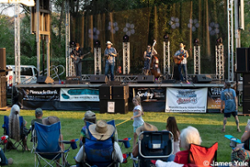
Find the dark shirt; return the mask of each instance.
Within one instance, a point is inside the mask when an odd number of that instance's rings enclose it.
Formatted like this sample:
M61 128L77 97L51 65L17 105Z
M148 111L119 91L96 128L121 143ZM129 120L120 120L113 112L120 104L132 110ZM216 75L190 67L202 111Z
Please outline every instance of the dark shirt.
M31 125L34 126L34 123L37 122L42 124L42 119L34 119L31 121Z
M70 55L72 55L76 58L73 58L73 62L76 64L80 62L81 62L80 57L82 54L80 47L77 51L76 49L72 50L72 51Z

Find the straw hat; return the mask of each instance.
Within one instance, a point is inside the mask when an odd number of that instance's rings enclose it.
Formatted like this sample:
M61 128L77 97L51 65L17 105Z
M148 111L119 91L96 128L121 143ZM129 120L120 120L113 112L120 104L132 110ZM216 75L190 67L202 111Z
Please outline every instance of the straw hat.
M113 43L109 41L107 41L106 45L113 45Z
M144 122L144 124L136 129L136 134L139 136L140 133L144 131L158 131L158 128L153 125L152 125L148 123Z
M58 117L54 116L49 116L49 117L42 119L42 123L45 125L51 125L60 121L60 119Z
M114 132L115 128L113 127L115 126L109 125L105 122L106 121L100 120L95 124L93 124L89 126L89 130L92 135L98 140L104 141L105 140L106 140L111 137L111 136Z

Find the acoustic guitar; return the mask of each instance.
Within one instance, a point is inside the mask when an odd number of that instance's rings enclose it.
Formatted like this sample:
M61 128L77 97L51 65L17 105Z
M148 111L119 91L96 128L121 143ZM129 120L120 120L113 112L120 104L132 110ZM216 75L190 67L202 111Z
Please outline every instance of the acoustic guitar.
M185 57L184 54L186 53L183 51L179 54L181 55L175 56L174 57L174 63L178 65L181 64L181 63Z
M82 59L87 55L91 53L89 52L80 56L79 57L79 53L75 52L77 51L75 50L73 51L74 55L71 55L71 59L72 57L74 61L74 63L79 63L81 59Z

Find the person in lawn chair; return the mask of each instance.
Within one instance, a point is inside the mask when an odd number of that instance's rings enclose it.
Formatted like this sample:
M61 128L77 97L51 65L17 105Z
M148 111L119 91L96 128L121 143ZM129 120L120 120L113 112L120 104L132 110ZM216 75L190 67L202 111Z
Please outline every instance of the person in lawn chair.
M114 167L113 163L122 163L123 161L123 155L121 149L119 145L114 139L115 127L112 125L108 124L104 121L103 120L99 120L96 124L92 124L87 127L87 129L90 133L89 138L85 138L85 143L82 144L84 144L80 149L75 158L76 164L77 162L77 167L93 166L95 165L99 167L106 167L110 165Z

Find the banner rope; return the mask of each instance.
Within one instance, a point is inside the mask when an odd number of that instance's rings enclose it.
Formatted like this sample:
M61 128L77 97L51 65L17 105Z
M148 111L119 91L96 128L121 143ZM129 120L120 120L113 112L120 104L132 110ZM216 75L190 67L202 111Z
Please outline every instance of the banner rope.
M116 127L127 122L131 120L132 119L128 119L116 125Z

